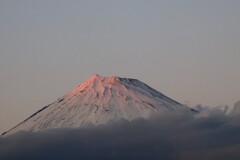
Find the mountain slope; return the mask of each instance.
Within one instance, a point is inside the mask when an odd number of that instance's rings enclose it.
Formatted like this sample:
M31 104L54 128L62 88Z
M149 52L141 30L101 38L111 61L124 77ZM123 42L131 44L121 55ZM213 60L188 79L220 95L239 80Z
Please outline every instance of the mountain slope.
M140 81L135 79L121 78L113 76L114 77L104 77L97 75L93 75L93 76L81 84L73 90L55 102L43 108L19 124L15 127L4 133L6 136L22 130L25 131L32 131L34 132L49 128L71 128L92 125L104 124L111 120L122 119L131 120L140 117L147 118L154 113L165 111L174 111L178 108L187 108L187 107L169 98Z

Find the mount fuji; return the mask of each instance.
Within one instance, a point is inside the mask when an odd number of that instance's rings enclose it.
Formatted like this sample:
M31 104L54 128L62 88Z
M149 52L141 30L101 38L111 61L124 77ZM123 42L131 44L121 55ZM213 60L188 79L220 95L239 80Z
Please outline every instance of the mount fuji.
M150 87L144 83L136 79L122 78L114 76L108 77L104 77L96 74L56 101L44 107L19 124L8 131L3 133L4 136L13 134L19 131L24 131L35 132L51 128L73 128L104 124L112 120L125 119L130 121L137 118L148 118L153 114L165 111L175 112L179 109L186 109L190 111L195 111L192 109L179 103Z

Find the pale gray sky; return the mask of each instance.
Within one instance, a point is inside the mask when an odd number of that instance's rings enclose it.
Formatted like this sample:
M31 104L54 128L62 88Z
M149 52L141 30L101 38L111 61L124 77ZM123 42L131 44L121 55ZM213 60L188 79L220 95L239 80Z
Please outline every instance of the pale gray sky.
M240 0L234 0L180 0L150 0L146 1L140 0L102 1L94 0L77 1L49 0L36 1L28 0L1 0L0 5L0 132L7 130L26 118L40 108L54 101L94 74L97 73L105 76L114 75L125 77L137 78L170 97L182 103L188 102L193 105L199 104L212 105L231 105L240 99L240 17Z

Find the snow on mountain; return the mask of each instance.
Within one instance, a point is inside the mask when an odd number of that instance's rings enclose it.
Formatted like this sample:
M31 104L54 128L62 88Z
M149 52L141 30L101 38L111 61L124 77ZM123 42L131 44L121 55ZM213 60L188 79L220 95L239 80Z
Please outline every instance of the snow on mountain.
M44 107L16 126L3 134L5 135L9 135L22 130L27 131L35 132L49 128L72 128L93 125L104 124L111 120L123 119L130 120L140 117L147 118L153 114L163 111L176 111L177 108L186 108L190 110L191 109L169 98L140 81L135 79L122 78L113 76L111 77L103 77L99 75L94 75L67 94L56 101Z

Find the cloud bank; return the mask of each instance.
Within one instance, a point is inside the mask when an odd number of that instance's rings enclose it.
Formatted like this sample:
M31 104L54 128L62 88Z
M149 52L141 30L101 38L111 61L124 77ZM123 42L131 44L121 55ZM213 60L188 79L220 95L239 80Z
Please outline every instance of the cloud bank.
M83 160L86 159L90 160L93 159L104 160L108 159L121 160L134 160L132 159L145 160L147 159L156 160L162 159L167 160L193 160L191 159L200 160L236 160L240 158L240 115L226 115L219 112L213 113L207 117L197 118L190 114L185 112L180 113L165 113L147 120L143 119L137 119L130 122L122 120L117 122L113 122L106 125L91 128L73 129L53 129L35 133L21 132L5 138L0 138L0 159L3 160L24 160L28 159L41 160L79 159Z

